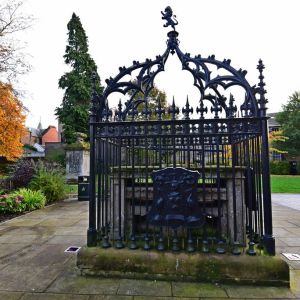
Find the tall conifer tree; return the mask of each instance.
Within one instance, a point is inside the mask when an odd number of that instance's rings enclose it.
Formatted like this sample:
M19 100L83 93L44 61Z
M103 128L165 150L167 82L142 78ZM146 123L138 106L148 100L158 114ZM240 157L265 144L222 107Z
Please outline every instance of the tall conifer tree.
M64 89L65 91L61 106L56 108L56 114L63 125L63 138L66 143L72 143L76 141L76 133L78 132L88 134L89 122L89 103L92 86L91 79L93 72L97 73L96 88L98 93L101 93L103 89L100 82L100 78L97 72L97 67L94 61L88 53L88 40L85 31L82 26L80 19L74 12L67 26L68 30L68 43L64 57L65 63L71 67L71 71L65 73L59 80L59 88Z

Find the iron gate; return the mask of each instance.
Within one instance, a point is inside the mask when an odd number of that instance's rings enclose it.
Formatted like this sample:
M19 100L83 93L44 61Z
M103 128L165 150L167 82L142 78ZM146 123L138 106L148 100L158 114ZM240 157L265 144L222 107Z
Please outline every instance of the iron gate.
M174 29L178 22L173 17L171 8L167 7L161 16L167 22L164 26L174 28L168 34L167 48L163 55L159 55L153 60L148 59L142 63L134 61L132 67L120 67L120 72L116 77L106 80L107 86L102 95L97 95L94 90L91 101L90 128L91 159L88 246L114 247L118 248L170 250L177 251L185 250L189 252L198 251L224 253L229 250L234 254L240 254L243 247L247 249L248 254L255 255L256 249L264 247L268 253L275 255L275 243L272 233L272 224L266 104L263 70L264 66L261 59L257 67L259 74L259 84L251 87L245 77L246 71L233 68L229 59L217 60L214 55L205 58L184 53L179 49L178 32ZM178 107L175 100L167 107L163 106L160 99L156 99L156 108L150 107L149 98L156 76L162 71L169 56L176 54L184 69L194 77L194 86L199 90L199 99L197 107L192 107L187 97L184 107ZM114 111L109 107L108 96L117 92L125 95ZM238 95L240 105L229 90L238 85L244 92L243 96ZM130 74L137 74L134 79L126 80Z

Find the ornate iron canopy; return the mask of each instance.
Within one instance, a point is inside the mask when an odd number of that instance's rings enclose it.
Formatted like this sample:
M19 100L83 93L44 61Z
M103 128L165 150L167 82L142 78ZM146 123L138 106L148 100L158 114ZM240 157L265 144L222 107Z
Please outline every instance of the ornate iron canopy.
M194 85L198 90L200 94L199 105L194 111L202 118L209 112L204 100L210 101L211 105L210 113L217 119L222 111L226 113L226 118L243 117L262 117L266 115L266 108L265 87L263 72L264 67L263 63L260 59L257 68L259 71L259 85L251 86L246 78L247 71L231 67L231 59L217 60L214 54L205 58L200 55L193 56L189 53L184 53L179 47L178 32L174 29L178 23L172 10L169 6L162 13L162 19L166 21L164 27L172 27L172 31L168 32L167 48L162 55L157 55L155 59L147 59L143 62L133 61L132 66L128 67L123 66L119 68L119 74L113 78L106 79L107 86L102 94L98 97L94 92L92 114L99 117L107 120L111 115L107 99L110 94L117 92L130 96L123 107L120 102L118 109L117 116L118 120L125 120L128 114L135 115L137 112L137 108L141 103L145 103L145 115L150 114L147 104L149 94L154 85L154 81L157 75L165 70L165 65L169 55L177 55L182 65L182 69L188 71L193 77L194 81ZM239 86L244 90L245 94L243 102L238 108L235 104L235 100L233 96L226 97L222 92L233 86ZM187 106L181 110L187 119L192 111L187 101ZM217 70L221 70L223 75L212 76L212 66L215 66ZM138 72L135 80L126 80L126 76L134 72ZM142 93L143 98L136 98L137 93ZM240 111L240 115L237 115L237 111Z

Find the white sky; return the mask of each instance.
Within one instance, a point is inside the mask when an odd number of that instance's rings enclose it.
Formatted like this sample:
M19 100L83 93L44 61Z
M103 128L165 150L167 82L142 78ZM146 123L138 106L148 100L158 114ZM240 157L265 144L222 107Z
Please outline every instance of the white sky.
M258 84L258 72L256 68L258 60L262 58L266 67L265 75L269 112L277 112L295 90L300 90L300 77L298 73L300 69L300 27L299 23L300 1L296 0L184 0L154 0L150 1L136 0L51 0L46 1L36 0L27 0L26 8L36 19L34 27L22 36L28 43L27 51L32 57L33 71L24 77L21 86L27 93L24 103L30 111L27 118L27 126L36 127L40 118L44 127L57 124L53 110L60 105L64 92L58 89L58 80L63 73L67 71L63 58L67 41L67 24L73 12L79 16L89 40L89 52L97 64L103 86L106 78L117 75L119 66L130 66L133 60L143 61L163 53L166 47L167 33L171 28L164 29L160 11L170 4L180 24L175 28L179 33L180 47L183 52L188 52L192 55L200 54L204 57L214 53L217 59L229 58L233 67L248 70L247 78L251 85ZM158 87L166 91L169 99L174 95L177 103L183 106L188 93L192 103L194 92L191 76L180 70L180 65L172 58L166 68L166 74L158 75L156 82Z

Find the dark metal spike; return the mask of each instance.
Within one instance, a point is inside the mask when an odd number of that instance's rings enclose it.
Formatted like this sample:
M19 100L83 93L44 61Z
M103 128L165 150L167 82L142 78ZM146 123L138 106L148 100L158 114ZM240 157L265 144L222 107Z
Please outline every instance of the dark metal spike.
M119 100L117 114L117 118L119 121L122 120L122 103L120 98Z
M260 110L262 111L262 115L263 117L266 113L266 105L268 102L269 101L265 98L265 94L268 92L264 89L265 85L263 71L265 68L265 67L262 60L260 58L257 68L259 71L259 78L258 89L260 98L259 98L258 102L260 106Z
M182 112L185 116L185 120L186 118L188 121L190 113L193 113L193 109L194 108L190 107L189 102L188 95L187 97L186 104L184 108L183 107Z
M172 119L175 119L176 118L176 114L179 114L179 109L177 106L176 108L174 95L173 97L172 104L168 111L168 113L172 115Z
M158 119L158 120L162 120L162 114L165 114L165 110L166 109L162 108L161 104L161 100L159 94L157 98L158 105L155 111L156 115L157 113Z

